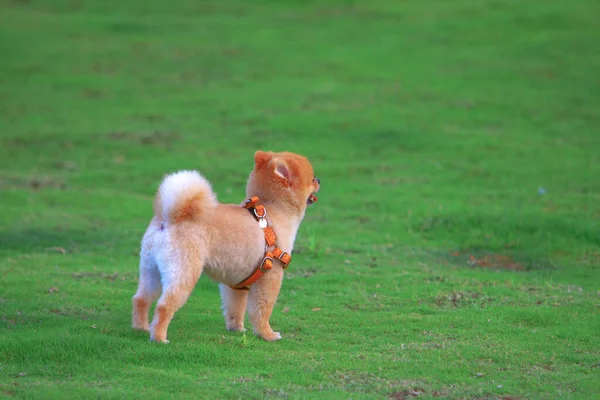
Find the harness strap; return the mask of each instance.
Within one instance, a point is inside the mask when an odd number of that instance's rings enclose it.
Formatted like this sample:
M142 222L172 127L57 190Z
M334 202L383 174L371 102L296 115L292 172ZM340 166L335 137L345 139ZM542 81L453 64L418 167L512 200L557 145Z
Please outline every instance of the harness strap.
M250 276L241 282L230 287L235 290L249 290L249 286L256 282L263 275L273 267L273 259L275 258L281 261L283 265L283 269L286 269L291 261L291 255L276 246L276 235L273 229L269 227L266 218L267 213L265 207L257 204L259 198L254 196L244 202L244 207L249 210L258 222L264 233L266 245L264 258Z

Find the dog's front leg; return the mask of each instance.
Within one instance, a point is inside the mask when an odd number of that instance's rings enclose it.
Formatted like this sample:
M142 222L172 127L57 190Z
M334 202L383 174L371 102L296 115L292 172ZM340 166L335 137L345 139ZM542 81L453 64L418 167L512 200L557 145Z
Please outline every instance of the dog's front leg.
M275 265L271 270L266 273L255 283L250 288L248 306L248 313L254 328L254 332L267 341L273 341L281 339L281 334L272 330L269 321L282 284L283 274L283 270L280 265Z

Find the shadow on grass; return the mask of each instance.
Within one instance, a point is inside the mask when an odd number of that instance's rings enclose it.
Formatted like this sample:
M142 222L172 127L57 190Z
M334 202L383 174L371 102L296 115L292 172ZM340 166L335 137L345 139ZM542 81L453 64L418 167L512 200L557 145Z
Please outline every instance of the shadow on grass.
M497 251L486 249L467 249L459 251L437 250L429 252L429 255L438 260L448 264L465 267L517 271L542 270L551 270L559 267L548 258L538 254L535 250L516 250L506 249L502 251Z
M31 228L0 230L0 253L5 252L31 253L44 252L69 253L100 248L109 249L119 246L128 245L129 238L122 237L109 230L89 229L91 230L53 229L43 228L39 229ZM133 243L127 247L130 247L132 252L137 249Z
M518 215L475 215L448 214L430 217L413 225L413 229L429 240L443 243L451 248L433 252L432 256L452 264L476 267L519 271L553 269L557 267L549 260L553 257L568 254L593 246L600 246L600 235L593 223L535 215L528 216Z

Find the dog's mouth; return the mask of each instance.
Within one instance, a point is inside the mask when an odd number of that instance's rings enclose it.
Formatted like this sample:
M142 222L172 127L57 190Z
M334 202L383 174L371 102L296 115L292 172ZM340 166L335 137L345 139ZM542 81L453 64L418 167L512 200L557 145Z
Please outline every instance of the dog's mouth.
M315 177L314 176L312 181L313 185L313 191L309 196L306 202L308 204L306 205L311 205L317 201L317 197L315 195L320 189L320 179Z

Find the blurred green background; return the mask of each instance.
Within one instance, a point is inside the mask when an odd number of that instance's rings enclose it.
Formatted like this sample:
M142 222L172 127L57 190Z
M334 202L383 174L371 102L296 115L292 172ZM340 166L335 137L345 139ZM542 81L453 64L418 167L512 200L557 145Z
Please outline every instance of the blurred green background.
M423 397L480 398L591 398L598 394L600 255L598 226L600 191L600 34L598 1L431 0L425 1L165 1L0 0L0 381L0 392L9 397L191 397L396 398ZM275 345L224 331L216 285L206 277L172 323L169 346L155 346L130 329L130 299L136 288L139 242L152 213L152 197L164 173L196 168L211 181L221 202L241 202L256 149L300 152L310 158L323 185L317 202L307 213L271 324L285 337Z

